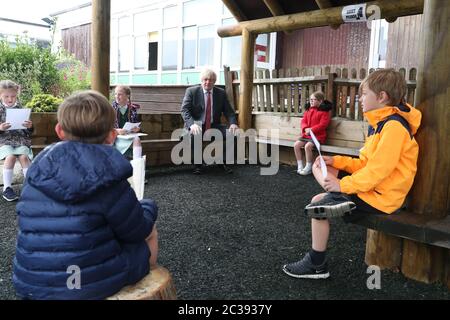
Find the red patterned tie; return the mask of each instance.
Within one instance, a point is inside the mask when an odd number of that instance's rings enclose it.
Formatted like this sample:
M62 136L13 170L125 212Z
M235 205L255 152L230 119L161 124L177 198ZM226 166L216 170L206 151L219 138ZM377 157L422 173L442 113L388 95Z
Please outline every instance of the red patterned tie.
M207 96L206 112L205 117L205 131L211 128L211 103L212 105L211 98L211 92L209 91L206 92Z

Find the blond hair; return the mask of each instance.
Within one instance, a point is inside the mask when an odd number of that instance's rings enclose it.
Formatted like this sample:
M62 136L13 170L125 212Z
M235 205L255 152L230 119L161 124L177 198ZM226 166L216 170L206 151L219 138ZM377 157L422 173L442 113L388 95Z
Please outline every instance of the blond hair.
M200 79L202 81L207 78L210 79L215 78L213 79L217 80L217 76L215 72L211 69L205 69L201 72Z
M10 80L3 80L1 81L0 82L0 93L6 90L13 90L17 92L17 94L20 90L20 86L14 82Z
M396 106L403 102L407 89L406 81L401 73L396 71L391 68L386 69L380 69L373 72L368 75L361 83L359 90L359 94L361 95L362 88L366 86L378 96L382 91L386 92L389 98L387 102L388 105Z
M311 96L314 96L318 101L322 101L322 103L325 99L325 96L323 92L319 91L316 91L312 93Z
M58 121L64 131L67 140L78 141L94 144L103 144L111 130L113 130L116 117L114 110L105 97L96 91L89 90L78 92L65 99L63 103L59 107L57 115Z
M128 86L122 85L118 85L115 87L115 91L123 91L127 96L130 102L131 102L131 88Z

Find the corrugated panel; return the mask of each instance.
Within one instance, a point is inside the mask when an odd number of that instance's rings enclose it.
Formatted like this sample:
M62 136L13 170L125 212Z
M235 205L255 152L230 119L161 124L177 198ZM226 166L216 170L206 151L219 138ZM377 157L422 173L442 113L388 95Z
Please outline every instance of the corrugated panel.
M387 51L386 66L396 68L404 67L409 69L414 67L417 68L419 61L419 56L421 31L422 15L413 15L415 16L400 17L393 23L389 23L388 36L388 42Z
M62 44L64 49L73 54L79 60L85 63L89 68L91 64L91 52L90 48L91 40L91 24L87 24L79 26L62 30Z
M367 67L370 44L370 31L364 23L342 25L339 29L334 30L329 27L323 27L300 30L288 35L284 35L282 44L283 50L282 68L317 66L325 65L336 66L350 66L358 69Z

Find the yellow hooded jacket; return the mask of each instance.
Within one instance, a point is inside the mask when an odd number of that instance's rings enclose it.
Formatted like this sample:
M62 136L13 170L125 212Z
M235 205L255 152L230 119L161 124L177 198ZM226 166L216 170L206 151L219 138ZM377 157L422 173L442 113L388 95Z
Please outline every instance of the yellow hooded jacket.
M392 213L401 207L412 185L417 168L417 162L419 147L413 136L417 131L420 125L421 119L421 112L407 104L399 107L388 106L366 112L365 117L376 133L368 136L358 158L354 158L343 156L333 156L333 167L351 173L340 181L341 192L348 194L356 194L361 199L373 207L388 214ZM380 132L376 132L377 124L393 114L397 114L403 117L409 124L410 133L401 122L393 120L386 122Z

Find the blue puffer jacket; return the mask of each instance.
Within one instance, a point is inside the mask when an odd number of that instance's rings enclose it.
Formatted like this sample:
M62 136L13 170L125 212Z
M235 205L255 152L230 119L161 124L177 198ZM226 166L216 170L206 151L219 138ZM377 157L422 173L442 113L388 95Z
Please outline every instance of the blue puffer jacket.
M113 147L104 145L86 144L77 142L60 142L41 152L30 167L20 200L17 206L19 228L13 274L13 280L18 296L27 299L102 299L115 293L126 285L136 283L149 272L149 261L150 253L145 240L151 232L157 216L157 208L154 202L150 200L138 201L127 180L132 174L132 168L128 161ZM73 266L80 268L80 289L68 289L77 284Z

